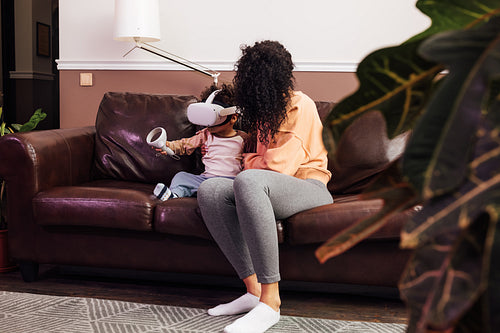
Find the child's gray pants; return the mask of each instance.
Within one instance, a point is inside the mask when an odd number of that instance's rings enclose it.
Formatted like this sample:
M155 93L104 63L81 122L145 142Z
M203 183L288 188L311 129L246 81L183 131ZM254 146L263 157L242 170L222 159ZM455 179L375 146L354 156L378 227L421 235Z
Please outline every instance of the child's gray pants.
M203 182L198 189L198 201L203 218L210 232L229 261L235 269L241 280L255 273L260 283L272 283L280 281L277 231L276 224L276 219L284 219L293 215L298 212L333 202L332 196L321 181L310 179L303 180L276 172L265 170L252 169L241 172L234 180L223 178L212 178Z

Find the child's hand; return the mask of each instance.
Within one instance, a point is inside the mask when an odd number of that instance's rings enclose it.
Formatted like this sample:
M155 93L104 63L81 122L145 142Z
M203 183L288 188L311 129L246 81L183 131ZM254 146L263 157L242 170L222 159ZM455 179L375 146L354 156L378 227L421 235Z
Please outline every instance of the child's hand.
M157 151L157 155L158 153L163 155L168 156L167 152L159 148L154 147L152 146L151 148ZM170 146L168 141L166 141L165 146L168 147Z
M159 148L154 147L150 147L158 153L156 154L160 154L167 155L167 153L163 150Z

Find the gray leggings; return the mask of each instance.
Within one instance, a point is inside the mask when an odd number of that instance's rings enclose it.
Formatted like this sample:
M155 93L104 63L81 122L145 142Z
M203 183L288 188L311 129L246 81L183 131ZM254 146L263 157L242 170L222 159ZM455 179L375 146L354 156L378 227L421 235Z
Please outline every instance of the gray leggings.
M334 202L332 197L324 184L318 180L308 179L304 180L272 171L252 169L241 172L234 180L223 178L211 178L203 182L198 189L198 201L203 218L211 234L242 280L255 273L260 283L274 283L280 280L277 230L276 225L276 219L284 219L293 215L298 212Z

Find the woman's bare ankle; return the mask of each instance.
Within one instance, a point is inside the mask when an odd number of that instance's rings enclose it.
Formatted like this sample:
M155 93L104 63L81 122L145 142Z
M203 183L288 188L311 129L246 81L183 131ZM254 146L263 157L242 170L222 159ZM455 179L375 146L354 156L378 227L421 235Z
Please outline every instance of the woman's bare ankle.
M260 302L261 302L267 305L277 312L278 311L279 311L281 304L281 300L278 296L278 298L272 297L262 297L261 295Z
M269 306L276 311L279 311L280 305L281 307L281 302L278 283L277 282L275 283L267 284L263 284L262 287L262 293L260 298L260 302L264 303Z
M261 296L261 292L262 294L261 290L260 285L258 287L252 288L247 288L247 292L252 294L252 295L256 296L260 298Z
M255 274L254 274L242 280L244 283L246 287L247 292L251 294L260 298L262 293L261 284L259 283Z

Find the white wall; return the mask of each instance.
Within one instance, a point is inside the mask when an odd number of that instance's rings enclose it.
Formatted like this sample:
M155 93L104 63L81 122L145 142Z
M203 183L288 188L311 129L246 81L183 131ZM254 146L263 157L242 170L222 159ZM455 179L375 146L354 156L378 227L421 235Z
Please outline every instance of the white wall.
M330 0L254 0L250 1L226 0L160 0L162 40L154 45L173 53L208 66L216 70L232 70L234 62L240 55L239 45L252 44L257 40L267 39L280 40L292 53L298 71L354 71L358 62L370 52L381 47L398 44L429 26L430 20L415 8L415 0L352 0L348 1ZM59 69L184 69L176 65L140 50L135 50L125 58L121 57L134 45L127 42L113 41L113 30L114 0L59 0L60 9L60 52Z

